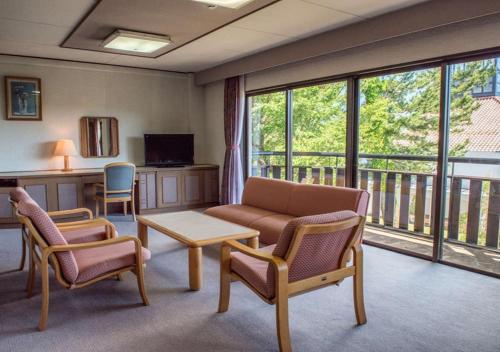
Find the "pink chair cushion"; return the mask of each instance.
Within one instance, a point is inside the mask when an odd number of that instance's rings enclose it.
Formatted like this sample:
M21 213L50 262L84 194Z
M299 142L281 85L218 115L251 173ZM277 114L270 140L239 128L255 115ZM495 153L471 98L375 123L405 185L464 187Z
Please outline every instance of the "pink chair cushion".
M280 236L286 226L290 220L295 219L292 216L284 214L276 214L261 218L249 224L247 226L260 231L259 241L265 244L269 245L277 243Z
M265 297L271 299L274 294L274 287L270 287L268 284L267 275L269 265L268 263L246 255L240 252L231 252L231 270L239 275L243 278L260 293ZM276 245L272 245L260 248L259 251L267 253L272 253Z
M204 213L208 215L232 222L245 226L249 226L251 223L256 221L264 217L277 214L271 211L251 206L236 204L229 205L225 205L208 208Z
M65 245L69 244L47 213L42 209L32 200L19 201L19 212L30 219L42 237L46 240L49 245ZM57 252L56 256L58 260L65 279L72 283L74 283L78 276L78 268L75 257L71 251L66 252Z
M107 239L106 232L106 226L95 226L93 227L89 227L82 229L65 230L64 228L59 228L63 236L69 244L76 244L103 240Z
M95 248L77 250L73 251L75 256L79 271L79 274L76 280L76 283L86 282L104 274L126 267L135 265L136 261L135 254L135 243L131 241L124 242ZM151 258L151 253L148 249L142 248L142 258L144 262Z
M9 194L11 199L16 202L31 200L32 199L29 195L24 188L20 187L16 187L15 189L11 190Z

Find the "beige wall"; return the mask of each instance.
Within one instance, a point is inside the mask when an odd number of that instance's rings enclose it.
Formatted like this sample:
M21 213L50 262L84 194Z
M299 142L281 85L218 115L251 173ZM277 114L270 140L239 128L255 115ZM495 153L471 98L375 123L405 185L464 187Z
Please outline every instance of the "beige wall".
M338 75L422 60L496 47L500 46L500 15L493 15L447 26L383 41L296 63L282 66L246 75L246 89L251 90L307 80Z
M11 121L5 120L4 84L0 85L0 171L31 170L61 168L62 158L52 156L54 141L63 138L73 139L79 151L79 119L83 116L113 116L119 119L120 154L117 158L89 159L78 157L72 158L72 167L98 167L114 161L130 161L140 165L144 163L143 133L195 133L196 148L195 153L195 162L204 162L204 145L203 88L194 86L191 75L109 66L7 56L0 56L0 76L24 76L42 78L43 121L39 122Z
M221 171L224 163L225 146L224 135L224 81L219 81L205 85L205 122L206 126L205 143L205 160L209 163L217 164L221 166ZM220 172L220 177L222 176L222 172Z

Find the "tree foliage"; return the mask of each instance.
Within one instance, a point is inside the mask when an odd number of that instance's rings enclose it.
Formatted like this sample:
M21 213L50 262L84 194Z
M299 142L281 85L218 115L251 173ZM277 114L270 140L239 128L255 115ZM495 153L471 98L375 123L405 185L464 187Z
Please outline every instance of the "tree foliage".
M441 71L439 67L367 78L360 81L360 106L359 151L365 154L437 156L440 101ZM294 152L314 152L345 153L346 145L346 121L347 111L346 81L337 82L295 89L292 92L292 143ZM251 97L250 101L251 135L252 151L285 151L286 121L286 92L278 92ZM451 111L450 134L462 131L465 126L471 123L472 113L480 106L471 93L473 87L485 85L493 72L492 60L483 60L453 67L451 90ZM435 166L433 162L406 162L367 158L360 160L365 167L420 171L431 171ZM344 164L343 158L331 157L294 156L294 166L335 166ZM273 157L255 156L252 160L252 166L257 167L265 165L285 165L284 156ZM450 151L450 155L459 156L467 152L467 139L463 144L453 146Z

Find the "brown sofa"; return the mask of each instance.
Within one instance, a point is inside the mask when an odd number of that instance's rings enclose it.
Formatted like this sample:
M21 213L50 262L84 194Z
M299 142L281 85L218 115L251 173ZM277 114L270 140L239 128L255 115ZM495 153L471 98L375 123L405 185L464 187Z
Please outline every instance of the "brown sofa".
M328 213L344 210L351 210L362 216L366 216L369 194L363 190L339 187L303 184L287 181L270 179L258 177L250 177L246 181L241 204L216 206L205 210L206 214L248 227L260 230L260 241L268 245L277 243L279 237L283 229L291 219L304 216Z

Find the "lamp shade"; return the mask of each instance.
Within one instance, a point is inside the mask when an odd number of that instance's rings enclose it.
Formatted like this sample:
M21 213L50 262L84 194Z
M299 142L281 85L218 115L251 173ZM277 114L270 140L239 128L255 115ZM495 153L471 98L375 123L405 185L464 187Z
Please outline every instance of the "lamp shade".
M54 155L57 156L72 156L77 155L77 152L74 144L72 140L66 139L64 140L60 140L56 142L56 145L54 151Z

